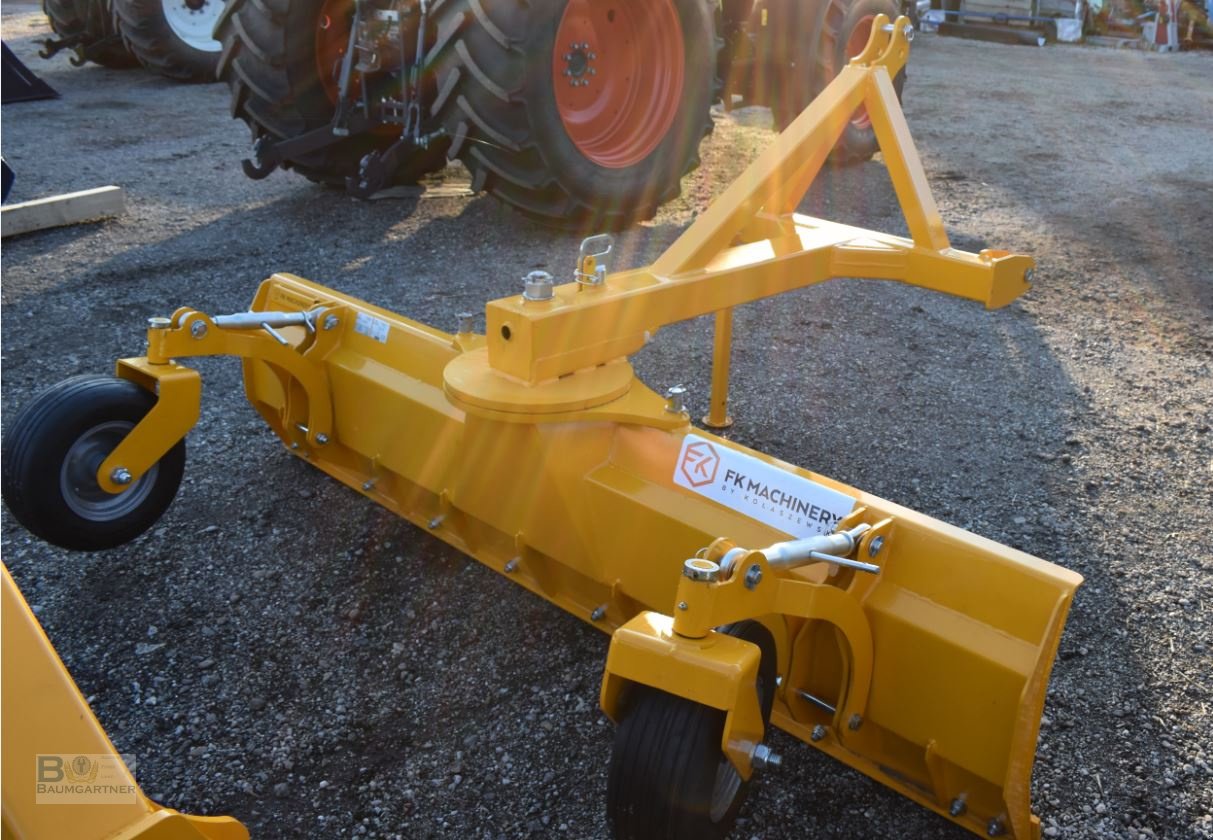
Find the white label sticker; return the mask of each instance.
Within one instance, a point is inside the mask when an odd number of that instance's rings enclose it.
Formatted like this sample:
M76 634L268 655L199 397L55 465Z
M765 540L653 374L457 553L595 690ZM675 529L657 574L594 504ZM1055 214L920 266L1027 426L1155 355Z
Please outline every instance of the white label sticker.
M354 328L356 332L367 336L382 343L387 343L389 331L389 323L384 320L359 311L356 316Z
M841 492L788 472L759 459L695 435L686 435L673 474L675 483L796 538L832 533L838 521L854 509L855 499Z

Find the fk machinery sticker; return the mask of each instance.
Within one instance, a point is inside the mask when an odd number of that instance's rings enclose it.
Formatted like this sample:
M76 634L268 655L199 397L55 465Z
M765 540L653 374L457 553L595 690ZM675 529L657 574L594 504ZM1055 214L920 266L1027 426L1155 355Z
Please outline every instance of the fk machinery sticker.
M852 511L856 501L846 494L778 468L764 461L694 435L686 435L674 471L674 483L797 538L831 533L838 521Z

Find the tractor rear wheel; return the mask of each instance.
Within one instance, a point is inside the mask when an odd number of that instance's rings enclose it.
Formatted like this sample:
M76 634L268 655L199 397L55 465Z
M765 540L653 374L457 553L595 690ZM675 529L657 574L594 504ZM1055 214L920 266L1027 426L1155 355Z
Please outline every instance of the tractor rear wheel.
M137 60L124 46L114 27L112 9L109 0L43 0L43 9L55 34L62 40L77 40L76 52L78 56L110 68L120 69L138 66ZM77 64L83 61L73 60Z
M341 58L346 48L354 5L353 0L228 0L214 33L223 45L217 75L230 86L232 117L242 119L249 127L254 139L288 140L330 124L335 111ZM370 152L386 149L399 135L399 127L388 127L387 131L354 134L333 145L297 155L282 164L313 180L340 187L357 172L360 160ZM416 153L400 165L393 182L408 183L445 165L445 145L437 144Z
M884 14L894 21L899 14L895 0L825 0L817 23L803 22L788 29L797 42L788 52L796 57L795 72L788 75L772 109L777 129L782 130L834 79L850 59L861 52L866 45L876 15ZM862 106L852 117L832 152L831 161L844 164L866 161L879 149L869 116ZM900 99L905 80L904 68L894 79L894 86ZM803 4L804 9L817 8L815 4Z
M182 81L201 82L214 81L221 45L212 35L214 25L223 9L223 0L113 0L115 25L125 44L144 67L166 77Z
M679 195L681 177L698 164L698 145L711 128L710 110L715 84L714 4L700 0L537 0L491 4L475 0L439 0L434 9L436 94L429 115L451 137L450 157L460 159L472 173L474 189L486 191L537 220L562 227L614 228L652 217L660 205Z

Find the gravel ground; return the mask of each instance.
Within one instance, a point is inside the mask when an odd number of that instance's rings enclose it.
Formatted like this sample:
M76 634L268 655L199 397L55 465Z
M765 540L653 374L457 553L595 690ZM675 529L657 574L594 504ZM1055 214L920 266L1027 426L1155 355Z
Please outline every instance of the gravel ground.
M1209 231L1213 221L1213 57L1054 47L1038 50L924 37L915 42L906 113L958 247L1006 246L1038 256L1037 288L1002 312L888 283L842 281L747 307L737 317L732 438L1080 571L1084 575L1053 675L1038 752L1032 800L1051 838L1213 838L1213 432L1213 285ZM92 556L57 551L32 539L5 513L2 555L120 751L135 754L146 793L182 811L236 814L260 837L600 837L611 730L596 704L607 638L288 456L243 400L235 360L202 360L206 394L180 496L158 527L128 547ZM456 313L513 290L528 269L570 270L578 238L537 228L486 197L416 197L360 202L285 174L252 183L238 169L247 142L220 86L181 87L144 74L37 60L32 39L47 29L33 5L4 4L4 40L64 98L4 108L4 153L19 174L13 201L116 182L129 191L124 217L4 241L2 403L6 419L37 390L72 373L107 371L116 357L141 353L143 319L185 305L215 313L243 309L260 279L275 270L291 271L448 329ZM756 787L737 837L968 837L957 828L779 733L785 768ZM769 138L763 110L721 115L683 198L622 239L617 267L650 261ZM903 229L880 161L826 176L805 201L808 212L878 228ZM710 323L700 320L668 329L637 361L652 385L689 384L696 415L707 406Z

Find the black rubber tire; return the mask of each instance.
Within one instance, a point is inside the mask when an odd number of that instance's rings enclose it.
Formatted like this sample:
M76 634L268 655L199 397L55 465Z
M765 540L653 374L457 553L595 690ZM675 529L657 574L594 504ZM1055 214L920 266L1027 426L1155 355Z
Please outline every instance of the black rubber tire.
M138 66L137 60L125 47L114 27L112 9L109 0L43 0L43 9L55 34L61 39L80 37L85 45L95 45L89 59L103 66L115 69L124 69Z
M804 56L787 75L784 86L772 107L776 128L782 131L837 75L849 60L846 54L848 39L859 21L868 15L884 14L895 21L900 9L895 0L825 0L822 4L802 4L803 16L789 30L797 42L789 51L793 56ZM849 122L831 154L831 161L837 164L857 163L870 159L879 147L872 127L861 128ZM893 80L900 101L906 77L904 68ZM816 20L804 20L803 15L817 15Z
M432 11L436 35L434 67L438 89L429 114L451 139L449 157L460 159L471 172L473 189L486 191L529 216L548 225L592 231L620 228L634 221L651 219L660 205L678 196L682 176L699 165L698 146L712 126L710 111L716 84L716 48L713 4L702 0L675 0L684 38L684 88L678 110L666 135L643 160L623 168L605 168L586 157L567 136L556 107L550 58L566 0L509 0L494 5L477 0L438 0Z
M323 6L322 0L229 0L216 25L215 35L222 44L217 75L231 90L231 115L246 122L254 140L265 135L275 140L289 139L329 124L335 109L320 80L316 64L315 32ZM293 169L311 180L342 187L346 177L357 174L361 158L372 151L385 149L395 139L394 135L365 134L351 136L336 144L285 162L282 168ZM445 143L438 143L415 154L399 167L392 182L399 184L412 183L423 175L446 166Z
M171 79L188 82L215 82L220 54L218 50L210 51L199 49L182 40L169 24L164 7L165 0L112 0L115 26L127 48L145 68ZM203 13L214 3L222 4L222 0L204 0Z
M727 836L747 795L749 784L742 781L720 749L726 713L644 685L631 688L625 713L616 734L608 778L608 820L616 840L716 840ZM719 630L757 644L762 652L757 689L765 725L769 722L775 691L775 648L770 632L756 621L742 621Z
M185 440L180 441L152 468L120 495L104 495L88 471L96 469L125 433L124 426L134 427L155 404L155 396L134 383L109 376L84 375L68 379L44 391L20 411L6 430L0 452L3 468L0 489L5 504L21 524L41 539L67 549L89 551L108 549L129 542L155 524L172 501L183 477L185 458ZM78 450L69 458L74 446L101 441L91 452ZM90 510L85 510L88 495L103 499ZM77 480L74 493L65 493L65 485ZM78 465L73 478L69 460Z

